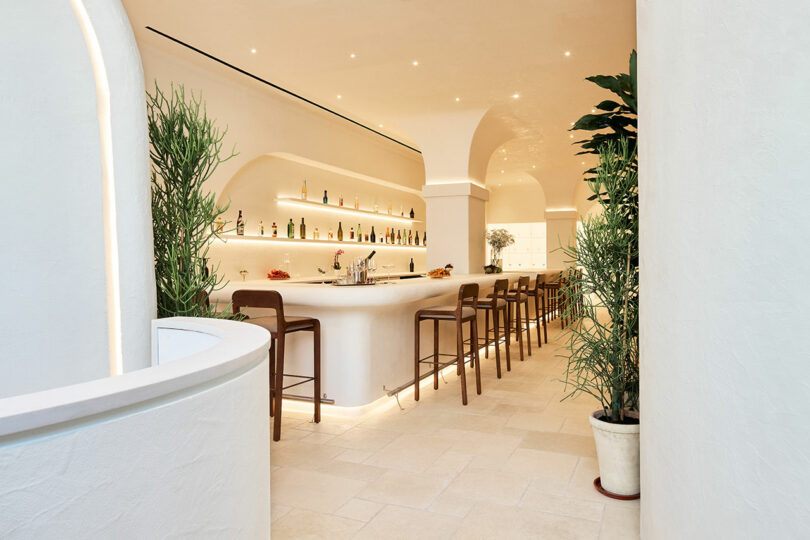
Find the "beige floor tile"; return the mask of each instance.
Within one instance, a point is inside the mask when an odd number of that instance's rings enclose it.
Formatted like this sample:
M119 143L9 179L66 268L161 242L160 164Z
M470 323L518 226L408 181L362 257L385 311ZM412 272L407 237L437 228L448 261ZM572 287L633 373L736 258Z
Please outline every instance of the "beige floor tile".
M307 442L315 444L322 444L329 441L335 437L335 435L327 433L319 432L310 432L309 434L301 439L303 442Z
M312 467L329 460L342 452L342 449L337 447L310 443L298 440L292 441L281 441L285 444L275 443L271 444L271 464L284 467Z
M502 470L518 474L524 474L532 477L537 476L551 478L570 479L577 465L578 458L572 455L522 448L517 448L510 456L502 466Z
M331 515L297 509L293 509L272 525L271 533L273 540L282 540L291 539L302 540L315 539L319 540L327 538L338 540L352 538L359 529L365 524L364 522Z
M584 436L592 438L593 434L592 427L587 417L581 418L566 418L560 431L561 433L565 433Z
M271 504L271 523L276 521L285 515L293 509L292 507L284 505L278 504Z
M333 459L337 461L342 461L354 463L361 463L370 457L374 453L369 451L350 449L345 449L340 453L336 455Z
M282 468L272 476L271 497L275 504L280 504L325 513L333 513L366 487L366 482L334 476L314 471L291 468Z
M506 425L507 427L521 429L531 431L538 431L557 432L561 428L565 418L558 415L549 413L545 411L542 413L518 413L510 417Z
M555 432L547 432L540 431L527 434L520 444L521 448L527 448L552 452L565 453L585 457L596 457L596 451L593 437Z
M311 432L335 435L339 435L347 431L356 425L358 421L344 421L322 416L321 422L317 423L311 422L306 422L297 426L296 429L306 430Z
M370 501L355 498L350 500L343 506L335 512L335 515L360 521L367 522L373 518L385 505Z
M316 466L312 467L312 470L335 476L357 480L365 482L370 482L375 480L385 473L386 469L365 464L366 463L355 463L346 461L334 460L334 459L323 462Z
M429 506L448 484L449 478L394 470L389 470L375 481L367 485L357 496L360 498L376 502L423 509Z
M497 538L520 539L579 540L596 540L599 534L599 522L584 520L526 509L488 504L478 504L470 510L453 538L462 539L490 539Z
M372 465L405 471L418 472L423 472L436 462L446 451L452 445L449 441L443 438L430 435L418 434L403 434L367 459L364 463Z
M474 457L475 455L451 450L444 453L427 469L424 472L429 475L454 477L463 470L464 470Z
M529 479L525 475L482 469L468 469L457 476L447 488L446 493L479 501L487 501L507 505L516 505L520 500L529 483Z
M378 540L383 539L387 540L440 539L451 538L460 523L460 519L456 517L396 506L386 506L364 527L359 531L355 538L359 539Z
M470 510L477 502L473 499L450 493L441 493L429 508L431 512L455 516L458 517L464 517L468 514Z
M393 440L397 435L389 431L359 427L354 427L329 441L329 445L346 448L370 451L378 450Z
M605 505L600 535L599 540L629 540L640 538L639 501L626 501L628 502L609 503Z
M601 521L605 505L603 503L547 493L539 487L532 485L525 493L519 505L520 507L535 511L540 511L565 516L594 521Z

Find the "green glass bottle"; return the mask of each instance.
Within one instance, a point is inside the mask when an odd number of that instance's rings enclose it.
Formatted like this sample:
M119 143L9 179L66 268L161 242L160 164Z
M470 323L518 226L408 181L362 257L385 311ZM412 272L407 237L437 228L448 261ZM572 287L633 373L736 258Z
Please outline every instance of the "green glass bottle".
M287 237L291 239L294 238L294 233L295 227L292 219L291 217L287 225Z

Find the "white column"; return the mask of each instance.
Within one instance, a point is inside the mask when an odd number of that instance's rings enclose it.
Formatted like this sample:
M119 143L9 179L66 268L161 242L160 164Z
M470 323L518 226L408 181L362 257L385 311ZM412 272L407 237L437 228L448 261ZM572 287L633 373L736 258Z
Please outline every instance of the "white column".
M546 224L546 242L547 258L546 267L550 269L562 269L571 264L568 260L571 259L563 253L560 247L574 246L576 243L576 224L578 215L575 210L546 210L545 216Z
M810 517L810 424L810 347L806 338L810 325L810 240L810 177L806 169L810 134L810 35L807 31L810 5L806 0L771 2L672 2L638 0L640 126L641 282L641 537L653 539L712 538L805 538Z
M423 187L426 207L428 243L427 248L427 269L453 264L455 274L483 273L485 252L486 212L485 204L490 194L487 190L472 182L457 182L444 184L431 184Z

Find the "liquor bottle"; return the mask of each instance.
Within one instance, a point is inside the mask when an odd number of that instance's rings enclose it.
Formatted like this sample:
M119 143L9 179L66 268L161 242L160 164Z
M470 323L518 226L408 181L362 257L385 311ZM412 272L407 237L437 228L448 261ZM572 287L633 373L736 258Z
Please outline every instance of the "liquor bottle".
M342 194L340 194L339 199L339 206L342 207L343 205L343 199Z
M395 229L391 228L390 242L393 246L394 243L395 245L396 237L394 233L394 230Z
M239 210L236 225L236 234L239 235L244 235L244 230L245 224L242 216L242 212L243 211Z
M369 241L369 235L366 233L364 237L364 241L368 243Z
M386 230L385 237L384 237L386 245L388 243L389 243L390 234L389 233L389 229L387 226Z
M408 233L408 245L413 245L413 238L412 231L409 230Z
M401 217L404 217L404 207L401 203L400 208L400 213Z
M295 227L292 218L290 218L289 222L287 225L287 237L292 239L293 237L294 239L294 231Z
M359 200L357 195L355 198L354 205L354 209L359 209Z
M423 246L427 246L427 243L426 230L423 234L423 239L422 244Z
M362 225L358 224L357 233L357 238L358 242L361 242L363 237L361 230L361 226Z
M306 179L304 179L304 180L301 192L301 199L303 200L307 200L307 186Z
M409 266L409 270L412 274L414 271L414 262L412 257L410 260Z
M327 190L324 190L323 200L323 204L328 204L328 201Z
M272 237L277 237L277 226L275 222L272 222Z
M414 219L415 216L413 208L411 208L410 213L410 215L409 213L411 219Z
M372 226L372 228L370 236L370 242L372 243L376 243L376 238L374 226Z
M328 240L333 240L334 237L333 234L331 227L328 231Z
M388 215L391 215L392 213L392 206L390 202L388 205Z
M396 243L399 245L401 245L402 241L402 239L399 229L397 232Z
M420 245L419 236L418 230L417 232L416 230L415 241L415 245Z
M379 206L375 201L374 208L374 212L377 213L379 212Z
M337 237L338 241L342 241L343 239L343 233L342 226L341 222L339 222L339 226L337 232Z
M222 217L220 216L216 218L215 227L215 231L219 233L223 232L223 230L225 223Z
M300 238L305 240L306 236L306 227L303 216L302 219L300 227Z
M264 236L264 227L262 219L261 221L260 219L258 231L260 236Z
M315 227L313 235L313 239L319 239L319 232L318 227Z
M350 240L354 240L355 236L354 229L353 227L350 227L350 234L349 238Z

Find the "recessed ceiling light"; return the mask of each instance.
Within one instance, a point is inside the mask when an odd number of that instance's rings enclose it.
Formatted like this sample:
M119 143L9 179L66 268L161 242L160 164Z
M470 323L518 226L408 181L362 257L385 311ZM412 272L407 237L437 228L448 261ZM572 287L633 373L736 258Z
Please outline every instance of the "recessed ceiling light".
M502 175L505 171L503 170L502 170L500 171Z
M501 150L502 153L506 153L506 149L505 148Z
M342 99L342 95L338 94L337 97L337 99Z
M536 169L536 165L532 165L532 169Z
M254 54L258 51L254 48L252 48L251 51L252 54Z
M574 126L575 124L575 122L571 122L571 126Z
M573 138L575 136L573 134L569 134L569 138Z
M503 185L499 183L498 186L499 187Z
M412 63L413 66L418 66L419 64L420 63L416 60L415 59Z
M351 59L352 59L356 58L356 54L354 53L352 53L349 55Z
M383 128L384 127L382 123L378 124L379 129L380 128Z
M564 54L566 57L570 57L571 56L571 52L569 51L565 51Z
M460 102L460 97L456 97L455 100L456 102Z
M597 111L595 109L591 109L591 113L595 113Z
M506 161L509 159L506 157L504 157L503 160Z
M518 181L521 182L522 182L522 178L519 178Z
M517 99L520 97L519 93L514 93L512 96L512 98Z
M585 165L585 162L583 161L582 160L581 165Z

